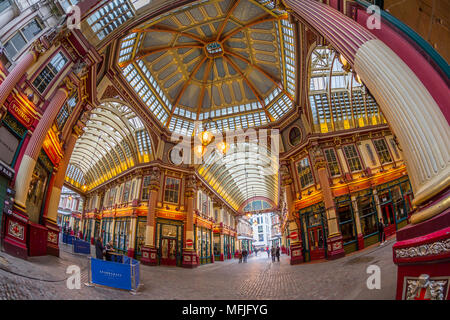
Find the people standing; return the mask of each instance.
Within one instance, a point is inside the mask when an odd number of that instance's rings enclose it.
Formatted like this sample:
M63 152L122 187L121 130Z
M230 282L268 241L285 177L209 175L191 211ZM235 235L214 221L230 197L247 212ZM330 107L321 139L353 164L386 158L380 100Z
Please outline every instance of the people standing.
M105 249L106 251L105 256L105 257L107 261L111 261L111 255L110 253L115 251L113 247L113 241L111 240L106 244Z
M100 237L98 237L95 244L96 254L96 258L100 260L103 260L104 252L105 254L105 249L103 245L102 240Z
M276 257L278 262L280 262L280 248L281 247L277 246L276 251Z
M381 217L378 223L379 238L380 246L383 245L386 240L385 238L384 225L382 218Z
M240 263L242 263L243 253L243 251L239 251L241 252L238 252L239 262Z
M245 248L242 253L243 257L243 262L246 263L247 263L247 260L248 252Z
M272 246L271 251L272 262L275 262L275 247L273 247Z

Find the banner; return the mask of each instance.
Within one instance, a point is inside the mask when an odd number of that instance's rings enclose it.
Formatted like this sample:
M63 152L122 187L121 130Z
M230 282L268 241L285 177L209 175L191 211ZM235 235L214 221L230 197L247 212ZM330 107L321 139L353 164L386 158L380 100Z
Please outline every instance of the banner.
M78 239L74 239L73 244L73 251L74 253L89 254L91 253L91 249L90 242L85 241Z
M111 287L120 289L131 290L136 283L134 280L132 283L132 264L126 264L107 261L91 258L91 278L92 283Z

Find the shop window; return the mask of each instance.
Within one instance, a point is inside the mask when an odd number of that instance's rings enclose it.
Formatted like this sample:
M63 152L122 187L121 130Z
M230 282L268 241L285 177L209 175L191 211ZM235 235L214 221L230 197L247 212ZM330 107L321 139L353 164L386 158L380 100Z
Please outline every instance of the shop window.
M59 51L52 59L48 64L40 73L33 82L33 86L42 94L48 87L52 81L63 68L69 60Z
M299 128L297 127L293 127L289 132L289 141L292 146L294 146L298 145L301 141L301 132Z
M220 248L221 245L220 240L220 234L216 233L214 235L214 254L215 256L219 256L221 251Z
M380 139L376 140L373 140L374 145L377 153L381 163L382 164L393 162L390 154L386 143L384 139Z
M103 244L106 245L111 239L112 241L112 234L111 230L113 221L112 222L112 218L104 218L102 221L101 231L102 231Z
M314 184L313 176L312 173L308 158L304 158L298 162L297 167L299 178L301 185L302 188L305 188L313 184Z
M259 234L259 241L262 242L264 241L264 234Z
M41 24L37 19L33 19L32 21L28 23L25 27L21 28L10 40L6 42L4 46L9 57L13 58L32 40L40 33L42 32L43 28ZM2 11L1 8L2 3L0 3L0 12Z
M41 208L44 199L47 186L48 179L50 174L46 167L39 159L36 163L31 179L26 202L27 213L31 221L35 223L39 223ZM48 163L50 161L47 159ZM40 155L40 159L42 158Z
M340 174L340 170L339 165L336 155L336 154L334 149L325 149L324 152L328 165L330 172L330 173L332 177L341 175Z
M336 202L337 213L339 224L340 229L343 239L344 245L352 242L356 240L355 228L354 223L352 204L349 197L345 197L338 199L337 197Z
M261 225L259 226L258 227L258 233L262 233L263 231L263 226Z
M362 167L360 159L357 151L355 145L347 145L342 147L349 166L351 172L359 171L362 170Z
M146 218L139 217L137 222L136 241L136 253L137 255L141 255L141 252L142 248L145 244L145 237L147 221Z
M175 178L167 177L166 179L165 192L164 197L164 201L170 203L178 204L179 200L179 196L180 180Z
M357 196L357 204L360 220L361 225L361 229L363 236L368 236L378 231L377 224L378 219L376 206L374 200L371 189L370 191L363 194Z
M115 224L114 237L114 247L119 251L126 252L128 248L129 241L130 225L130 218L121 218L116 220Z

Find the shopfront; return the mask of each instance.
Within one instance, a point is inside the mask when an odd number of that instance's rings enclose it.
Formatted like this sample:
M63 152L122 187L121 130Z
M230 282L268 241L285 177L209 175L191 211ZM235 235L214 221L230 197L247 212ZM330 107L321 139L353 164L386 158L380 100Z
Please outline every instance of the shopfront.
M141 257L142 253L141 249L145 244L145 235L146 231L147 219L146 217L138 217L137 220L136 241L135 250L136 258L137 258Z
M412 189L408 178L406 177L381 185L377 187L377 193L380 204L381 213L385 227L385 233L387 237L395 233L400 228L406 225L409 212L411 213L413 196Z
M64 213L60 212L58 213L57 222L58 226L62 229L60 230L64 230L64 228L68 228L69 227L71 214L69 213Z
M361 227L361 231L363 238L364 243L364 247L367 247L377 242L378 242L378 228L377 226L378 216L375 199L372 189L368 189L359 192L355 195Z
M326 237L327 239L327 225L324 204L322 202L300 210L299 213L302 233L301 234L303 245L303 256L306 261L322 259L326 258L327 250Z
M344 248L345 253L349 253L358 250L357 241L357 234L354 209L353 209L351 197L350 195L347 195L335 198L336 214L338 219L339 229L342 235Z
M231 235L225 234L223 235L224 243L223 251L224 253L224 260L227 259L231 259L234 255L234 249L233 251L234 244L233 240L235 239L230 236Z
M157 245L159 263L160 265L177 266L181 266L182 259L183 237L183 225L181 221L170 220L158 218L156 226L156 247Z
M213 234L214 240L214 255L215 261L221 261L221 251L222 245L221 240L220 233L215 233Z
M126 217L122 218L116 218L116 219L114 227L114 237L113 244L114 242L114 247L117 251L118 252L122 254L127 254L129 241L131 230L130 225L131 227L131 218L129 217Z
M102 219L101 228L101 234L103 242L104 245L113 239L113 233L111 229L112 229L113 225L113 218L109 217L108 218L104 218Z
M199 227L195 226L194 228L195 232L194 236L197 240L194 248L197 252L199 259L200 264L206 264L212 262L212 255L213 251L212 247L212 231L209 229L203 227Z

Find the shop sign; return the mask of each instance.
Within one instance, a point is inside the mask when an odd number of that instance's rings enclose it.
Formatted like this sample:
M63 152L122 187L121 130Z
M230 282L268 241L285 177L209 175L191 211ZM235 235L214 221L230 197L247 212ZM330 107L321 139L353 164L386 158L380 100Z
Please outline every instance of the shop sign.
M292 232L290 235L290 237L292 240L297 239L298 235L297 232Z
M9 165L11 164L14 158L17 148L19 144L19 140L5 127L4 126L0 127L0 160Z
M189 248L190 247L193 245L193 241L190 239L189 238L186 242L186 244Z
M33 114L28 109L24 104L20 104L17 100L13 100L9 105L8 107L8 111L16 117L25 127L30 128L35 118Z

